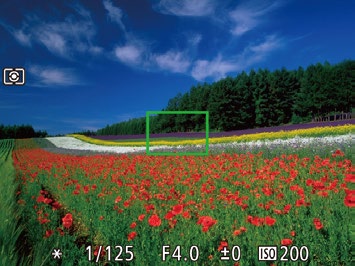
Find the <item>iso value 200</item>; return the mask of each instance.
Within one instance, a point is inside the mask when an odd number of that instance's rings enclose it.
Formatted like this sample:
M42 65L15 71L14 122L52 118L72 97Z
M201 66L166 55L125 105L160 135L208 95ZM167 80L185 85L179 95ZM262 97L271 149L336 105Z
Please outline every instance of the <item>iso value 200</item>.
M299 247L295 246L288 247L290 246L282 246L278 248L277 246L259 246L259 261L274 261L278 260L279 256L277 255L280 255L280 261L291 261L293 262L300 261L304 262L308 260L309 256L309 250L307 246L303 246Z
M309 251L307 246L301 246L300 248L296 246L291 246L290 248L287 246L281 246L281 249L283 252L282 256L280 257L280 261L288 261L290 260L294 262L297 261L307 261L309 256ZM288 252L289 254L289 259L288 256Z

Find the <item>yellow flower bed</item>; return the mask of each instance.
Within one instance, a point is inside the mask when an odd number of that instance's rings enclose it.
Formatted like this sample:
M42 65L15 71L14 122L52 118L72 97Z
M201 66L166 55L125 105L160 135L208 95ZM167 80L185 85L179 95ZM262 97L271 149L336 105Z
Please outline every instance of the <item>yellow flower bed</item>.
M334 135L353 134L355 129L355 125L350 124L350 125L337 126L333 127L328 126L326 127L320 127L307 129L303 129L288 131L270 132L251 134L247 134L239 136L224 137L216 138L209 138L209 143L212 144L221 143L240 142L244 142L262 140L283 139L292 138L297 136L302 137L312 137L319 136ZM145 146L146 144L145 139L141 141L127 142L112 141L95 139L83 135L73 134L68 136L70 136L89 143L98 145L115 146ZM171 146L184 145L204 145L206 141L204 137L204 139L175 141L153 140L149 142L150 146L157 145L167 145Z

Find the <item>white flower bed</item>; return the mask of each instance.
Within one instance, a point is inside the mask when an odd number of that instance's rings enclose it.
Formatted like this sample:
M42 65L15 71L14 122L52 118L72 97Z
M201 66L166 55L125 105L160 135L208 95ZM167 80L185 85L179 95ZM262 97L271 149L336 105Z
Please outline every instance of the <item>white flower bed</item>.
M239 148L249 149L253 148L285 146L293 148L299 148L306 147L311 144L322 145L339 144L352 146L354 137L351 133L347 135L323 137L316 137L312 138L310 137L304 138L300 137L296 137L288 139L262 140L247 142L238 142L223 144L210 144L208 148L212 149ZM100 152L124 153L137 152L144 152L147 147L133 147L111 146L96 145L85 142L72 137L49 137L48 140L53 143L56 147L61 148L75 150L82 150ZM156 146L150 147L150 150L163 149L171 148L176 150L185 148L185 146L179 146L171 147L164 145L160 146ZM198 148L204 147L204 145L194 145Z
M98 145L85 142L80 140L73 137L48 137L46 139L53 143L56 147L60 148L76 150L82 150L100 152L126 153L133 152L141 152L146 150L146 147L130 147L114 146L110 146ZM155 147L150 147L150 150L152 150L160 148L168 148L168 146L157 146Z
M299 137L297 136L293 138L287 139L263 140L254 141L248 142L235 142L227 144L227 146L238 148L239 147L259 148L267 146L273 147L278 146L286 146L296 148L301 148L306 147L311 144L323 145L338 144L352 145L354 137L351 133L347 135L336 136L320 137ZM226 147L226 144L212 144L211 147Z

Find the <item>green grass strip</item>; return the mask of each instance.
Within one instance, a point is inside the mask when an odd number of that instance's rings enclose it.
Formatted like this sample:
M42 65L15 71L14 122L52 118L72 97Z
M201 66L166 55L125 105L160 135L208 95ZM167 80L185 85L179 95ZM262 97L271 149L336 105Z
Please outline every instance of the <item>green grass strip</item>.
M12 151L14 147L14 140L0 140L0 186L2 190L0 194L0 247L0 265L28 265L25 259L20 257L18 253L18 242L20 235L24 232L24 227L20 223L21 212L17 206L15 195L17 188L15 181L15 172L12 159Z

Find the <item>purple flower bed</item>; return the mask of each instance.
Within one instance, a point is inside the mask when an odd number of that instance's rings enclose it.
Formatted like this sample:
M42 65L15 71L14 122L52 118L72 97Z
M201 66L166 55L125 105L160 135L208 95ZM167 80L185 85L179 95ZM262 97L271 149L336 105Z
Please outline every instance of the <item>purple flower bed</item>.
M351 119L349 120L327 121L323 122L309 123L303 124L285 125L272 127L262 128L258 128L242 130L231 131L225 132L209 133L209 137L220 137L237 136L241 135L258 133L269 132L287 131L299 129L305 129L317 127L334 126L349 124L355 124L355 119ZM175 137L194 138L192 137L199 138L204 138L206 133L196 133L192 132L190 133L168 133L154 134L150 134L150 138L158 138ZM119 135L97 136L91 136L94 138L104 140L118 140L141 139L145 139L145 134L139 134L135 135Z

